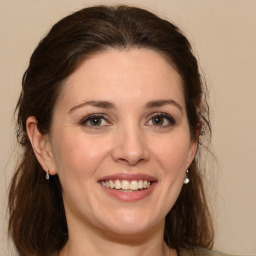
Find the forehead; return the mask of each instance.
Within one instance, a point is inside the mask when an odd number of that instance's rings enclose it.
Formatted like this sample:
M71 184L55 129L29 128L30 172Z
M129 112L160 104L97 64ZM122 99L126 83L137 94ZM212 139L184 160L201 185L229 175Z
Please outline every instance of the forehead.
M132 49L120 50L110 49L105 51L95 54L83 61L73 73L64 81L57 105L64 102L66 105L75 104L84 101L97 98L116 102L120 101L121 104L123 101L130 102L133 100L139 100L140 102L147 101L157 98L173 97L182 104L184 104L184 98L182 84L182 79L167 59L162 55L155 51L147 49Z

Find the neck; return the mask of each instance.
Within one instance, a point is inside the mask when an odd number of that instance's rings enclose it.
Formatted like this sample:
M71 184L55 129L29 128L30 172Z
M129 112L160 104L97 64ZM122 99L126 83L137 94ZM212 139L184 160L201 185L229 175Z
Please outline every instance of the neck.
M127 256L156 256L154 255L163 256L175 256L177 255L175 250L169 248L165 243L163 239L163 235L164 223L147 231L143 233L129 235L117 234L101 229L86 225L84 229L80 222L80 225L72 225L72 227L69 227L69 239L67 243L61 251L59 256L85 256L89 255L106 256L120 256L118 255Z

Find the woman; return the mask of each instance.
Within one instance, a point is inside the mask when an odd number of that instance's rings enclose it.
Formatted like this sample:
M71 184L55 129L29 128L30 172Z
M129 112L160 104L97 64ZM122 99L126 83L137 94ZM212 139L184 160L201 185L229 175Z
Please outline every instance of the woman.
M9 209L10 213L9 232L20 255L35 255L39 256L54 255L66 256L93 255L211 255L213 236L212 224L205 197L199 166L199 156L202 144L202 135L209 136L211 131L205 95L196 60L191 51L190 44L176 26L144 10L126 6L112 7L98 6L81 10L59 21L40 43L32 55L29 66L23 77L23 89L17 106L18 116L17 138L25 151L12 181L9 197Z

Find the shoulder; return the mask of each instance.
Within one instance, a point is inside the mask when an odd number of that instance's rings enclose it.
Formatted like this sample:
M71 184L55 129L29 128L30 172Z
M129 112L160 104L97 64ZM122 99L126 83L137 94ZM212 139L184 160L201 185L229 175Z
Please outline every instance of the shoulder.
M180 250L179 255L180 256L237 256L239 255L229 254L228 254L213 250L209 250L204 248L200 248L196 247L197 248L188 249L184 249Z

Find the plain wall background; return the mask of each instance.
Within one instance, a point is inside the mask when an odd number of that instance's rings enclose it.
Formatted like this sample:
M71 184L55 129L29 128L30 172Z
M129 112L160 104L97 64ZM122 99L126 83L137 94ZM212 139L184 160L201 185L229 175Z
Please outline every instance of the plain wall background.
M18 154L15 142L13 113L21 87L21 79L33 50L39 41L55 22L66 15L83 7L96 4L114 4L119 3L132 4L146 8L175 23L183 30L191 42L205 75L210 91L210 98L212 111L213 133L212 148L218 160L218 166L213 164L209 170L208 183L209 187L208 191L212 205L216 229L216 236L214 248L226 252L240 254L256 254L256 154L256 64L256 0L248 0L141 0L119 1L105 0L100 1L84 0L0 0L0 111L1 115L0 130L0 231L0 256L14 255L6 238L6 226L7 220L6 213L7 189L10 177Z

